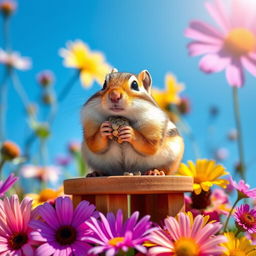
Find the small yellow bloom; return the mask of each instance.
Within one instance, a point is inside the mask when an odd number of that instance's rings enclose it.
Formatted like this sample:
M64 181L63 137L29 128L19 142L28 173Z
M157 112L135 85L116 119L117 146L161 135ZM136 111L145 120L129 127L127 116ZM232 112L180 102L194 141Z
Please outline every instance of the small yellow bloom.
M171 104L176 104L180 103L180 98L179 93L184 90L184 86L178 82L173 74L169 73L167 73L167 74L165 77L165 90L159 90L155 89L152 91L153 97L161 108L165 110Z
M87 87L91 86L95 79L101 85L104 81L105 77L110 71L110 67L106 62L105 64L105 59L103 54L99 52L92 52L89 48L84 42L78 40L76 41L67 43L67 49L61 49L60 54L64 59L64 64L66 67L75 68L80 71L80 78L83 85Z
M245 237L238 238L232 233L224 233L224 235L227 239L227 242L220 245L222 245L226 249L222 255L220 256L256 256L256 246L251 244L253 243Z
M173 74L169 73L167 73L165 77L165 89L163 90L153 89L152 91L152 95L155 100L161 109L165 111L169 117L173 122L177 122L179 119L178 114L173 111L171 111L170 106L170 105L174 104L175 105L179 104L181 100L179 94L180 92L184 90L184 86L178 82Z
M225 168L221 165L216 164L214 160L200 159L198 160L197 160L195 165L192 161L188 161L188 165L186 165L182 163L180 166L178 171L178 175L187 176L191 176L194 178L194 182L193 187L195 194L200 194L202 190L205 191L209 191L210 187L214 186L212 185L217 185L223 187L224 189L229 182L228 181L228 180L220 178L221 176L226 175L229 173L225 171Z
M55 200L58 196L60 196L64 194L63 189L63 187L59 188L61 189L56 190L49 188L44 189L38 194L31 193L26 195L26 196L31 198L32 199L33 199L32 207L35 208L40 205L46 202L50 202Z

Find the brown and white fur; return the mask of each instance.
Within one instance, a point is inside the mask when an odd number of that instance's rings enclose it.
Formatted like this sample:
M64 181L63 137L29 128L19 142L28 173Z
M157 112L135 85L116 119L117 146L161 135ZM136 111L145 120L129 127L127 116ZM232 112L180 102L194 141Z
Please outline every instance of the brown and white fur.
M144 173L150 170L155 169L162 171L167 175L174 173L177 169L183 155L184 148L183 139L179 134L175 125L170 121L165 113L160 108L151 96L151 89L152 81L149 72L145 70L137 75L126 73L121 73L114 70L107 76L102 90L93 95L84 105L82 109L81 116L84 134L83 135L84 140L82 146L82 150L84 158L92 170L102 175L121 175L125 172L139 172ZM112 132L111 124L107 120L109 116L122 116L129 120L130 126L122 127L119 131L118 137L121 143L108 139ZM132 82L135 87L132 89ZM139 87L136 88L136 82Z

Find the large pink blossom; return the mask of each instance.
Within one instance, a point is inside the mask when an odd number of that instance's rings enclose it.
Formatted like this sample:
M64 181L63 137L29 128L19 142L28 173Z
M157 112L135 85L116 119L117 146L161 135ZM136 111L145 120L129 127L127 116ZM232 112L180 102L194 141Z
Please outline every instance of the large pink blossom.
M208 218L201 215L198 215L193 221L193 217L190 214L180 213L177 215L177 219L173 217L168 217L164 220L165 225L164 229L160 229L151 233L149 240L156 245L150 249L148 255L153 256L181 255L211 256L220 255L225 249L219 245L226 241L225 237L221 235L216 235L220 230L222 226L219 222L211 223L207 223Z
M218 25L218 29L213 26L197 20L191 22L189 28L185 30L185 35L190 38L195 39L188 45L189 53L193 56L204 55L200 61L199 66L201 70L207 73L219 72L225 70L228 83L232 86L237 87L241 87L244 83L244 74L243 67L253 75L256 76L256 28L255 24L256 20L255 4L253 1L237 0L231 0L230 6L224 5L228 1L220 0L213 0L206 3L205 6L210 15Z
M8 198L4 198L4 200L0 200L0 256L8 255L12 256L16 255L23 256L34 256L34 250L32 246L34 242L31 238L31 231L28 225L30 221L31 217L31 199L26 198L20 203L17 195L13 195L12 197Z

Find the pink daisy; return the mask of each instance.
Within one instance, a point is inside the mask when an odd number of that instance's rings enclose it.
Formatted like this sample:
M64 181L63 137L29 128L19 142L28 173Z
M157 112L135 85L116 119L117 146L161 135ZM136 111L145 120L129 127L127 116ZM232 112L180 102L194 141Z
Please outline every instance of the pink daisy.
M238 183L232 179L231 175L229 179L230 183L230 186L238 191L238 196L240 199L245 198L251 198L256 199L256 188L252 189L249 188L251 187L247 184L246 184L244 180L240 180Z
M123 215L120 209L115 216L113 213L108 213L106 217L100 213L101 221L97 221L95 218L91 217L91 222L87 222L87 225L95 232L90 236L85 238L86 241L93 244L97 244L97 246L93 247L89 252L94 255L98 255L105 252L107 256L113 256L120 252L128 253L129 249L133 248L137 250L142 253L146 253L146 248L142 245L148 238L149 233L155 229L151 229L151 223L149 220L150 216L145 216L138 222L139 212L134 212L130 218L123 222Z
M0 63L3 64L4 64L12 68L15 68L19 70L26 70L30 69L32 64L30 59L26 57L21 57L20 54L15 52L9 53L1 49L0 50Z
M17 195L14 195L9 198L6 197L4 200L0 200L0 256L8 255L13 256L15 255L20 256L34 256L34 250L32 246L33 241L31 238L31 231L28 226L31 218L31 199L26 198L20 203Z
M0 181L0 197L2 197L13 185L18 179L19 178L13 175L15 174L11 173L8 178L4 181Z
M54 183L58 181L59 177L61 174L61 168L57 166L43 166L45 167L39 166L30 165L26 165L22 167L21 171L21 175L26 178L36 178L44 182L50 182Z
M256 233L256 210L254 209L250 209L250 207L248 204L244 204L239 207L236 208L236 212L234 214L234 218L237 226L240 230L249 232L250 233Z
M231 0L231 7L229 12L224 4L225 0L214 0L205 4L207 10L210 15L218 25L220 29L217 29L213 26L200 21L192 21L189 27L185 32L186 36L195 40L188 45L189 52L191 56L205 55L200 61L199 66L201 70L207 73L219 72L225 69L227 82L232 86L237 87L241 87L244 83L244 75L243 68L249 71L252 75L256 76L256 29L255 25L256 17L255 7L256 5L251 2L243 0Z
M194 220L189 212L188 214L182 213L177 214L177 219L173 217L169 217L165 219L165 228L153 232L150 237L150 241L156 245L149 250L149 256L153 256L182 255L205 256L210 256L220 255L225 249L219 244L226 242L226 238L221 235L214 235L221 229L222 225L218 222L212 223L206 223L209 217L198 215Z
M41 245L37 248L36 253L37 256L48 256L52 255L57 256L57 255L66 256L79 256L88 255L87 252L92 247L82 240L82 238L88 235L92 232L84 222L92 216L96 216L95 206L88 203L90 202L84 201L80 202L76 209L73 209L73 205L72 200L68 197L58 197L55 203L55 207L48 203L41 205L36 208L36 214L40 216L40 219L31 221L30 226L35 230L31 234L34 240L39 242Z

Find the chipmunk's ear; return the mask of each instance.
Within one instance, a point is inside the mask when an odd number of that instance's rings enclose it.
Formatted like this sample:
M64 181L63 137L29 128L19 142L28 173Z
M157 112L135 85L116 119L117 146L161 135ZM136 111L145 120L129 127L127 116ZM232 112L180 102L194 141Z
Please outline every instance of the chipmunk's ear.
M115 68L113 68L110 73L114 73L119 71Z
M138 79L142 82L144 87L146 90L146 91L150 93L151 92L152 80L150 73L146 70L144 70L140 72L138 76Z

